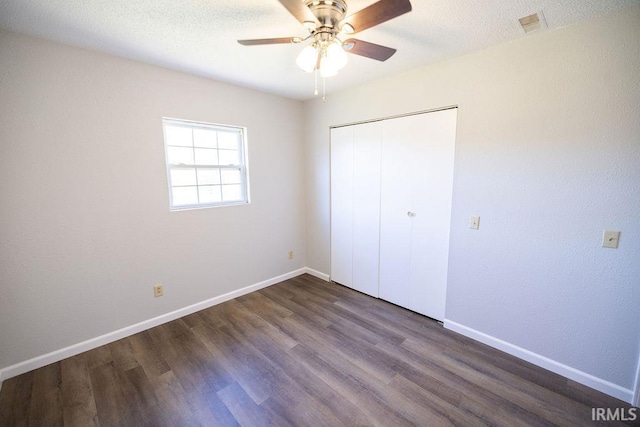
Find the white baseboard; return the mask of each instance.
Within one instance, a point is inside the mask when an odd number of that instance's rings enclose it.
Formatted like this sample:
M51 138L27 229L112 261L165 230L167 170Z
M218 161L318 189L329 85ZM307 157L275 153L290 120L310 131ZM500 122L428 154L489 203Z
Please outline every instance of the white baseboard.
M311 275L321 279L328 282L330 281L330 277L329 275L310 268L309 267L305 267L305 272Z
M629 403L632 403L633 391L610 382L561 363L494 337L447 319L444 319L444 328L451 330L500 350L572 380Z
M301 268L276 277L197 303L141 322L58 350L10 366L0 370L0 390L2 385L2 381L81 353L112 342L193 313L275 284L308 272L306 268Z

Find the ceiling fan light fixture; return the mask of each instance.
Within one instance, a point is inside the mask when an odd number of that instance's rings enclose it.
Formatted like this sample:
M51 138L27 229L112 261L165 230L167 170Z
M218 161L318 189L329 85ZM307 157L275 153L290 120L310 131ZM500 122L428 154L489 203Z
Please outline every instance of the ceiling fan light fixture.
M296 59L296 65L304 71L308 73L313 72L316 67L317 62L318 52L316 45L312 44L305 47L298 55Z
M321 67L324 63L328 68L338 71L345 67L348 61L348 57L346 53L342 48L342 44L335 40L326 47L323 57L323 62L321 62Z
M323 60L321 60L320 75L322 78L326 78L336 76L338 72L338 70L325 65L324 67L322 64Z

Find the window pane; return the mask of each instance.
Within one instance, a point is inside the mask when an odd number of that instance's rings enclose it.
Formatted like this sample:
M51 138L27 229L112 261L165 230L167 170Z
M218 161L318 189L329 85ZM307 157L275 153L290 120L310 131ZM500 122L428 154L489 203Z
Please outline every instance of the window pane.
M195 168L182 168L178 169L170 169L171 177L171 185L175 186L196 185L196 172Z
M221 189L219 185L213 186L199 186L200 203L211 203L218 202L222 201L221 194Z
M175 147L167 147L168 161L171 164L186 164L190 165L194 164L193 149L189 148Z
M193 205L197 204L198 200L197 187L176 187L172 188L173 204L174 206Z
M208 169L199 168L197 171L198 183L201 185L209 185L220 184L220 169L212 169L206 168Z
M218 150L213 149L195 148L195 156L196 164L203 165L218 165L218 153L217 155Z
M239 148L240 135L239 132L228 132L218 131L218 148L227 149L238 150Z
M222 184L240 184L241 182L241 175L240 170L236 169L222 169L221 172Z
M194 145L197 147L216 148L216 131L207 129L194 129Z
M201 206L219 206L230 205L248 201L247 189L248 185L244 152L246 142L243 129L238 127L163 118L163 127L168 178L171 198L171 209L189 209Z
M223 185L222 188L223 201L238 201L243 199L242 194L242 190L241 185Z
M234 150L219 150L219 165L236 165L240 164L239 156L239 152Z
M168 125L166 128L166 137L167 145L184 146L192 146L192 133L191 129L187 127L177 126L172 126Z

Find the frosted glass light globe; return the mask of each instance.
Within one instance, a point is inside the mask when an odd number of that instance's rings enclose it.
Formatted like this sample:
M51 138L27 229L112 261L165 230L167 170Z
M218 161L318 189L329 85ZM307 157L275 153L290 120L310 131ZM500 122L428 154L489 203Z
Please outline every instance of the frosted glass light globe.
M348 58L347 53L343 49L340 43L336 41L332 41L326 49L326 58L328 62L329 66L337 71L343 68L347 64Z
M303 49L297 57L296 62L299 67L304 71L310 73L314 71L317 61L317 57L318 53L316 47L313 45L309 45Z

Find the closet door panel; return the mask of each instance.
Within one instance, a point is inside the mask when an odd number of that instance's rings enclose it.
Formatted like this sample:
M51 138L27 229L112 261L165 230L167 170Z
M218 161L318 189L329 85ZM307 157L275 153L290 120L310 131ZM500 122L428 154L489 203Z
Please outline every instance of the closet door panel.
M417 215L413 218L413 225L411 243L411 279L409 283L409 304L407 308L439 320L444 320L447 279L451 209L453 183L453 168L457 109L452 109L415 116L405 125L419 136L413 143L412 151L415 155L412 160L413 180L412 205Z
M378 292L379 231L380 227L380 178L381 144L381 121L353 126L353 200L353 287L361 292L377 297Z
M331 130L331 276L331 280L349 287L353 287L352 274L353 235L352 228L353 206L353 127L343 127Z
M411 147L412 134L403 126L402 119L383 121L383 128L381 168L380 252L380 266L379 297L396 304L407 307L409 303L409 283L411 276L411 230L412 226L411 207L412 192L411 188L412 174L408 161L412 158Z

